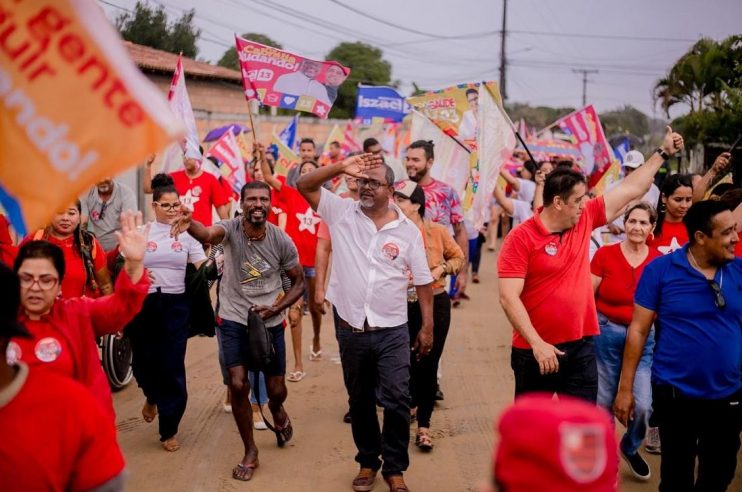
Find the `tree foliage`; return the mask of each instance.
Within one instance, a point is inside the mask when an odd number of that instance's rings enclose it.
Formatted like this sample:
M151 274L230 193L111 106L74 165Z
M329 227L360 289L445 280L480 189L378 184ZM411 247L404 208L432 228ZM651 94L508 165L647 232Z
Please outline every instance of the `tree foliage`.
M698 41L670 68L667 75L656 83L654 90L654 97L669 117L669 109L678 105L687 106L689 113L673 120L673 126L684 134L686 142L691 145L715 141L728 142L736 138L742 123L742 76L739 62L742 58L742 35L733 35L719 42L705 38Z
M232 47L227 50L224 53L217 64L224 67L236 70L239 70L239 65L237 53L235 47ZM246 33L241 35L242 38L279 49L283 49L283 46L269 37L259 33Z
M194 58L198 55L197 41L202 31L194 26L193 21L195 14L195 10L186 11L182 16L174 21L170 22L163 6L153 7L147 3L138 1L135 6L133 13L127 12L118 16L115 23L123 39L131 42L174 53L182 52L185 57Z
M533 127L537 129L542 129L562 117L574 111L576 108L568 107L562 107L554 108L546 106L540 106L534 107L524 103L513 103L506 104L505 108L511 119L515 122L523 119L529 127Z
M628 133L638 137L643 137L650 133L649 117L632 106L628 105L621 108L599 114L601 122L605 128L606 135L610 135Z
M379 49L360 42L342 42L330 51L325 59L337 61L347 67L351 68L351 74L339 88L337 99L329 116L333 118L352 118L354 114L358 83L378 85L389 85L391 80L391 64L383 58L383 52Z

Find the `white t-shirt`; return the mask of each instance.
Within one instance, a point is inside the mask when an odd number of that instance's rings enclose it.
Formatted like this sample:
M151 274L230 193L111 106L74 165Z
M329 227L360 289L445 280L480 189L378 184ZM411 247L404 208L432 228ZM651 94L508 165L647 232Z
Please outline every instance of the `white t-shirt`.
M514 193L513 198L517 200L520 200L525 202L532 203L534 199L536 186L535 182L527 180L520 178L516 178L519 183L520 187L518 191Z
M144 260L144 266L155 276L148 293L154 293L159 287L162 293L173 294L185 293L185 276L187 263L197 263L206 259L202 245L187 233L180 234L177 240L170 236L171 225L159 223L155 221L152 224L149 232Z
M533 212L531 203L520 200L515 199L512 200L513 204L513 212L512 216L513 220L513 227L525 221L533 216Z

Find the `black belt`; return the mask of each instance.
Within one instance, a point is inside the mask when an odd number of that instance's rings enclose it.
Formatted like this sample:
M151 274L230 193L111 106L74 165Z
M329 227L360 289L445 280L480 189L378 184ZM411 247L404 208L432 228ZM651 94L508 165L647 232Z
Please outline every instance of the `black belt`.
M367 320L364 320L363 328L356 328L350 325L349 323L338 316L338 326L341 328L350 330L357 333L379 331L384 329L388 327L370 326Z

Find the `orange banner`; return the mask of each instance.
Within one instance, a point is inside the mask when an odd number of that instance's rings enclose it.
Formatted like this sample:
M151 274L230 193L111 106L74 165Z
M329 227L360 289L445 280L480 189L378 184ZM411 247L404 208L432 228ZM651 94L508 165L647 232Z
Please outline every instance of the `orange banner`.
M104 177L114 175L142 161L147 154L160 150L182 133L182 128L173 117L161 92L142 75L129 58L116 32L105 17L96 2L89 0L39 0L18 2L0 1L0 30L5 34L0 51L0 195L19 206L21 224L13 224L21 230L37 228L47 223L56 211L70 203L87 188Z

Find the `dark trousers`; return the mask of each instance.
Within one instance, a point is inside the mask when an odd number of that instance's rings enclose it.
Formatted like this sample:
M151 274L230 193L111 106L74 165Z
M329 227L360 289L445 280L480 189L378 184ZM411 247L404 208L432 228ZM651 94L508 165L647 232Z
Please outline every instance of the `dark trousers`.
M692 399L681 396L671 386L661 385L653 385L653 414L658 425L662 447L659 491L664 492L725 492L734 477L740 445L740 433L742 429L742 390L727 398L719 400ZM697 479L695 475L696 458L698 462Z
M478 273L481 260L482 247L486 240L485 236L480 233L477 238L469 240L469 262L471 266L472 273Z
M569 395L593 402L597 402L598 373L595 349L592 336L578 340L555 345L560 350L566 354L559 357L559 369L557 373L541 376L539 366L531 349L513 348L511 354L511 365L515 378L515 396L531 392L543 392Z
M443 292L434 296L433 313L434 324L433 329L433 346L431 352L417 361L417 352L411 352L411 359L410 388L412 407L417 407L417 418L419 427L429 428L434 405L437 385L437 374L439 362L442 354L449 329L451 317L451 301L447 293ZM422 317L419 302L408 303L408 319L410 340L413 344L422 326Z
M382 472L384 476L399 474L406 470L409 464L408 452L410 413L409 406L410 342L407 324L375 331L354 332L350 329L341 327L337 332L344 377L349 396L353 438L358 451L355 460L364 468L380 469L383 465ZM377 402L384 409L383 430L380 429L376 411Z
M164 441L177 434L179 424L185 411L188 396L186 387L185 358L188 335L188 322L189 308L185 294L173 294L153 293L148 295L140 312L127 328L126 333L131 339L133 355L132 367L134 375L148 402L158 406L158 415L160 440Z

